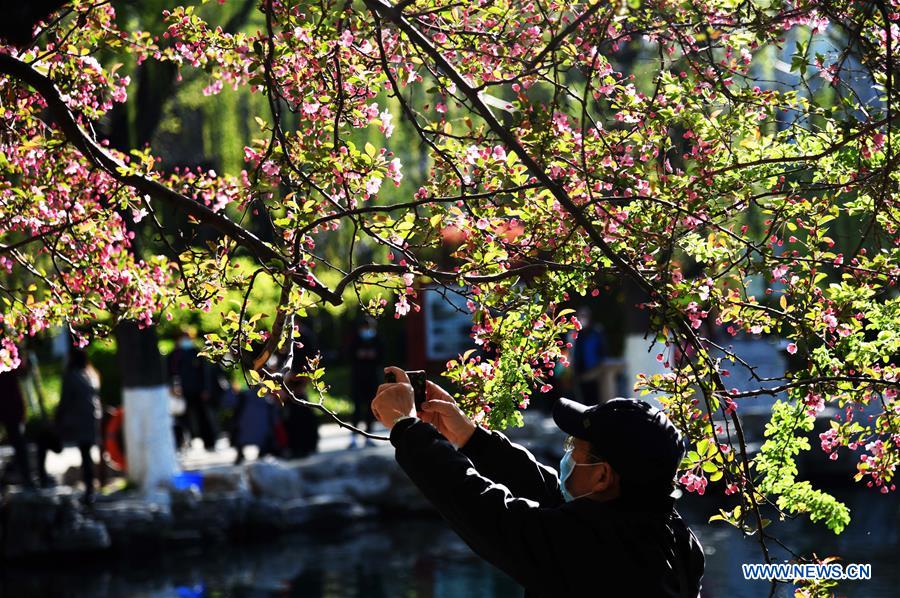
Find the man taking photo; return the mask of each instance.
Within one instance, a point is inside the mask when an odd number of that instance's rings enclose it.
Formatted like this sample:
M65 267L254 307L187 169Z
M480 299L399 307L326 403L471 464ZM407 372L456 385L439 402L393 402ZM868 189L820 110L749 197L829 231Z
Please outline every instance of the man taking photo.
M589 407L561 398L552 411L556 424L569 435L559 473L537 462L530 453L501 434L478 427L465 415L448 393L429 380L421 413L416 412L412 387L403 369L388 367L398 382L381 384L371 406L374 414L389 430L399 464L428 499L474 551L525 587L527 597L622 596L695 598L699 593L704 564L702 547L674 509L673 481L684 451L681 435L663 412L640 400L616 398L602 405Z

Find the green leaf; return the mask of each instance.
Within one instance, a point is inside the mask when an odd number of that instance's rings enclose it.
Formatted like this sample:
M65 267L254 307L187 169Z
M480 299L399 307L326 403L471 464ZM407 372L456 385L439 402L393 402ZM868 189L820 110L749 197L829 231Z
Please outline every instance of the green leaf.
M708 451L710 447L710 443L708 438L704 438L697 443L696 450L699 455L703 456L707 455Z

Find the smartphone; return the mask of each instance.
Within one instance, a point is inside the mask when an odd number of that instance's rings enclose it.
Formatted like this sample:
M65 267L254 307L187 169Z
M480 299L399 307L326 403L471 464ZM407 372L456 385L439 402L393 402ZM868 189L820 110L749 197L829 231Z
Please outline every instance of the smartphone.
M415 405L417 412L421 410L422 403L424 403L426 395L426 375L424 370L418 370L414 371L405 371L413 388Z
M409 379L414 392L414 398L416 410L420 412L422 403L425 401L426 393L426 374L424 370L404 371ZM393 373L385 373L385 382L390 383L396 382L396 378Z

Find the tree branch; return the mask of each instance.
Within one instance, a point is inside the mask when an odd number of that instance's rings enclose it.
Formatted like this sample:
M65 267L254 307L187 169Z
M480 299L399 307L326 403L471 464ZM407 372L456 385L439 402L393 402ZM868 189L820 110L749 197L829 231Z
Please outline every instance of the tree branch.
M408 21L396 7L382 0L364 0L371 13L380 14L392 22L418 47L431 59L441 72L456 84L457 88L469 101L474 109L507 147L514 152L535 179L551 192L560 205L570 214L577 225L614 265L638 286L641 291L661 302L663 308L669 311L673 309L636 267L628 262L612 248L562 186L548 175L508 128L502 125L481 98L478 91L432 43ZM749 458L746 451L746 442L739 419L733 414L732 419L738 438L745 478L750 481ZM702 343L683 317L674 322L687 341L699 351L703 350ZM751 496L752 508L758 527L762 531L763 524L758 502ZM713 387L721 391L726 387L720 376L714 370L711 374ZM767 547L760 536L762 552L767 563L770 559ZM708 407L712 412L708 394L704 392Z
M116 180L140 193L167 204L229 237L252 253L263 264L277 262L281 268L287 270L295 283L311 291L333 305L341 304L340 295L333 292L315 278L306 269L292 270L288 258L222 213L217 212L187 196L181 194L158 182L140 174L128 174L128 167L120 160L103 147L81 127L72 111L63 101L59 90L50 78L40 73L31 66L7 54L0 54L0 73L5 74L32 87L45 99L51 116L65 136L94 166L104 171Z

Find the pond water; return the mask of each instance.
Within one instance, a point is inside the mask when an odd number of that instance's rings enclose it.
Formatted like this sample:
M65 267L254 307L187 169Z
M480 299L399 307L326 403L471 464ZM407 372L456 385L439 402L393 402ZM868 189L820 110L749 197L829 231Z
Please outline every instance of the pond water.
M523 591L504 575L478 559L439 519L397 519L363 524L335 532L284 536L269 541L172 550L163 554L84 560L51 559L39 562L5 564L0 575L0 596L19 597L43 596L96 597L237 597L484 598L520 597ZM865 597L900 596L900 506L897 494L883 495L858 489L834 490L853 509L853 524L840 536L799 520L775 524L774 534L792 550L841 555L846 563L871 563L873 576L871 581L846 582L839 587L839 595ZM703 596L735 598L768 596L769 583L743 581L740 566L741 562L762 562L758 542L724 526L704 523L718 507L717 499L690 497L680 500L681 514L691 523L708 553ZM787 554L770 543L776 557ZM785 586L777 595L786 597L792 593Z

